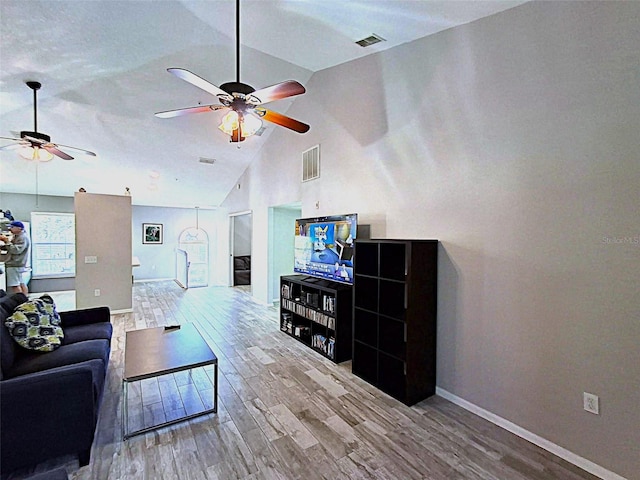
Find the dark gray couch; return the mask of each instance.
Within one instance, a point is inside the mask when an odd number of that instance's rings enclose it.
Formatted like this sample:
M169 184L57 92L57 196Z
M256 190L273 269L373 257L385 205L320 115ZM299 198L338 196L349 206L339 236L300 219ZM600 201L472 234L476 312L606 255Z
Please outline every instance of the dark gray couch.
M16 307L28 299L21 293L7 295L0 289L0 392L1 452L0 467L3 474L24 467L36 464L48 459L70 454L77 454L80 466L88 465L108 366L112 328L108 306L60 313L64 337L63 344L55 351L44 353L36 352L23 348L14 341L5 325L5 321L13 312Z

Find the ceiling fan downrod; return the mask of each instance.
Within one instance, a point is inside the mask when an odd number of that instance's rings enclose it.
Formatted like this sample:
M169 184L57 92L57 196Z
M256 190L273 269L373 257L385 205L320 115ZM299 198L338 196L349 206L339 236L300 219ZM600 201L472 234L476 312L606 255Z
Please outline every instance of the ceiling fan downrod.
M240 83L240 0L236 0L236 79L237 83Z
M28 87L32 89L33 90L34 120L34 132L37 132L37 92L41 87L42 86L40 82L34 81L27 81L26 83Z

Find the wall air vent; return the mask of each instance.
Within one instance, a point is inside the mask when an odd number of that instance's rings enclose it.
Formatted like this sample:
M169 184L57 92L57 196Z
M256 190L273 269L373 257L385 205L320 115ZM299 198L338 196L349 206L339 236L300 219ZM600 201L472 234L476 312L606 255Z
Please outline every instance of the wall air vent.
M304 182L319 178L320 174L319 155L319 144L302 153L302 181Z
M212 158L199 157L199 163L208 164L214 164L216 160Z
M365 38L355 42L356 43L362 47L367 47L387 40L375 34L373 34Z

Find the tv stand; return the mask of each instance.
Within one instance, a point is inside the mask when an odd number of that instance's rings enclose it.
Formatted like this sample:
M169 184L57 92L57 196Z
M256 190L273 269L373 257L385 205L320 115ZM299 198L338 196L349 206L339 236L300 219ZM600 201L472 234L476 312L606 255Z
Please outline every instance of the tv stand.
M305 275L289 275L280 277L280 330L296 339L325 357L337 363L351 359L352 345L352 286L341 283Z
M321 279L317 277L309 276L304 276L304 278L302 278L303 281L309 283L316 283L320 281Z

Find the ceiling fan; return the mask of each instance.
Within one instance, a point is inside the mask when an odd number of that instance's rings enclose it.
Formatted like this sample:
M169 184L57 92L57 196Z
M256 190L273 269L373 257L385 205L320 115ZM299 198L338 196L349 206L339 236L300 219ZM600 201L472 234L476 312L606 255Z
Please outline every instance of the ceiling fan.
M225 83L218 87L188 70L180 68L168 68L168 72L219 98L220 104L204 105L160 112L154 114L160 118L169 118L194 113L200 113L225 109L230 111L224 117L219 128L230 136L230 142L242 142L245 138L258 132L262 125L261 119L265 120L290 129L299 133L305 133L310 129L309 125L279 113L266 109L263 105L273 101L290 97L305 93L305 88L298 82L291 80L279 83L256 91L252 86L240 82L240 0L236 0L236 81Z
M41 83L34 81L27 81L26 85L33 90L34 106L34 131L20 131L20 138L0 137L0 139L15 141L12 144L0 147L0 150L7 150L21 148L20 155L30 160L47 161L56 156L65 160L72 160L75 158L60 149L59 147L66 149L74 150L87 155L96 156L96 154L90 151L65 145L52 143L49 135L37 131L37 92L41 87ZM44 149L45 152L40 151Z

